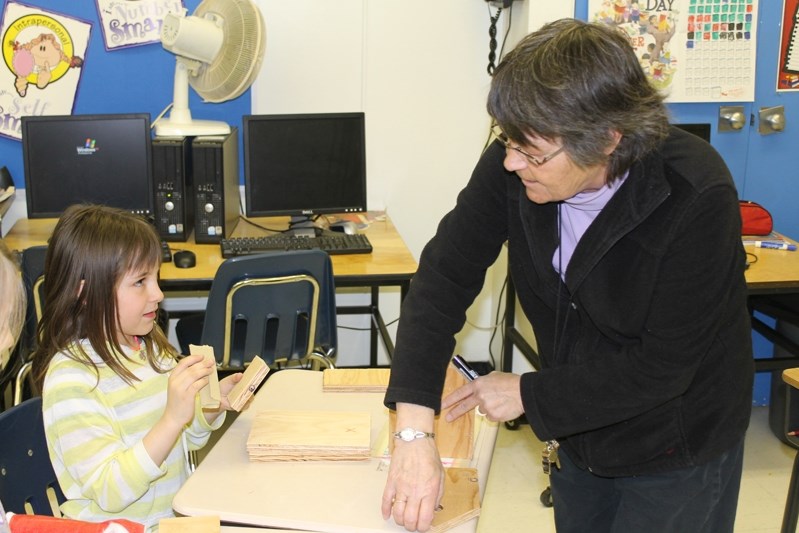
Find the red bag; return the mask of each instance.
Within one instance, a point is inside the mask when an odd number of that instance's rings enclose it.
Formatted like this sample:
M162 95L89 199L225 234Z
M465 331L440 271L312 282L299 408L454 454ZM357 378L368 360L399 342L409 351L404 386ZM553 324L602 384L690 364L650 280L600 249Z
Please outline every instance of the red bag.
M759 204L751 201L739 200L739 204L742 222L742 235L767 235L771 233L773 229L773 220L771 214L763 207Z

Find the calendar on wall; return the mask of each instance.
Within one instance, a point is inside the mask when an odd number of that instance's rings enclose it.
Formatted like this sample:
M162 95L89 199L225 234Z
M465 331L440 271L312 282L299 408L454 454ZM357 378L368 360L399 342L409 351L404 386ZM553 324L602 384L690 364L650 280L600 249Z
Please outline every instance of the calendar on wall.
M631 0L589 0L589 17L591 21L616 26L627 34L643 68L652 83L666 94L668 102L738 102L754 100L757 17L757 0L643 0L639 2Z

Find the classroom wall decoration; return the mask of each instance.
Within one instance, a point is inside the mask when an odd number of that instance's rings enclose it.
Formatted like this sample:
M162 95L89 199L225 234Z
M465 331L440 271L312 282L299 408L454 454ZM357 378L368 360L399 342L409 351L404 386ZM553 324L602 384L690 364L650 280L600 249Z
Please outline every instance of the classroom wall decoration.
M627 33L643 68L652 83L666 94L668 102L701 102L754 101L757 16L757 0L589 0L589 19L618 27Z
M782 29L780 44L780 55L778 64L777 91L799 91L799 0L784 0L783 6Z
M160 32L164 17L167 13L180 13L185 11L183 0L138 0L134 2L127 0L96 0L97 9L105 43L105 47L108 51L126 47L152 43L160 41Z
M8 2L4 11L0 32L4 65L0 67L0 135L19 140L21 136L21 117L31 115L60 115L72 113L74 103L91 31L91 24L75 18L14 2Z

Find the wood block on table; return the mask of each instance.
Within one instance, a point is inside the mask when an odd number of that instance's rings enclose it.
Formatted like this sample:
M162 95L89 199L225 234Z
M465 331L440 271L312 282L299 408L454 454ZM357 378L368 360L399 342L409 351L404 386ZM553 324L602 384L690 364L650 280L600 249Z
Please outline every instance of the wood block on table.
M288 411L268 410L256 413L247 442L247 448L251 461L304 461L327 460L368 460L370 456L371 420L370 414L366 412L306 411Z
M390 373L390 369L386 368L375 368L349 369L346 368L342 369L325 369L323 372L323 392L385 392L388 385Z
M222 530L219 516L198 516L196 517L183 517L167 518L159 520L159 533L218 533Z

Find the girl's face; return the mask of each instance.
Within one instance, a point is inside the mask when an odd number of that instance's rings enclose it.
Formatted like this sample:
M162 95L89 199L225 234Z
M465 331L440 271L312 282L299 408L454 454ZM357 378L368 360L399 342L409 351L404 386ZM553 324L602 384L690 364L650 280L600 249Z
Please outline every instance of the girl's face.
M144 271L136 270L129 271L121 280L116 290L116 301L120 330L117 334L117 340L122 345L137 349L138 345L137 337L144 336L152 331L157 314L158 305L163 299L163 294L158 285L158 270L156 265L152 265L149 269Z

